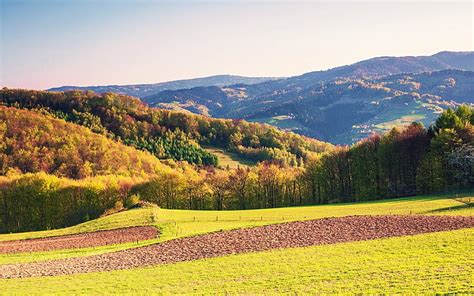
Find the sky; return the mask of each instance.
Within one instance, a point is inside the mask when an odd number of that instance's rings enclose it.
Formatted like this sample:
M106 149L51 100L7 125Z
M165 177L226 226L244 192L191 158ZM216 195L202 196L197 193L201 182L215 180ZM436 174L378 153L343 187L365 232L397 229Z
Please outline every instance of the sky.
M474 2L439 2L335 1L286 2L282 1L210 1L78 0L74 1L62 0L0 0L0 87L42 89L65 85L97 85L150 83L222 74L232 74L250 76L291 76L348 64L376 56L430 55L440 51L474 51Z

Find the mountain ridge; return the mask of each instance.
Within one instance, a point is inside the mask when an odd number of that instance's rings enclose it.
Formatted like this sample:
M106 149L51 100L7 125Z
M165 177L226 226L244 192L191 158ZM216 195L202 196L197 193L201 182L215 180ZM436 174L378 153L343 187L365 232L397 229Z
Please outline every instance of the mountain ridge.
M221 75L215 75L188 79L184 79L145 84L134 84L118 85L120 84L104 85L78 86L68 85L46 89L50 91L87 90L93 91L99 93L112 92L134 96L139 98L155 94L165 90L170 90L191 87L216 85L221 86L241 83L252 84L274 79L279 79L275 77L251 77L236 75L225 74Z

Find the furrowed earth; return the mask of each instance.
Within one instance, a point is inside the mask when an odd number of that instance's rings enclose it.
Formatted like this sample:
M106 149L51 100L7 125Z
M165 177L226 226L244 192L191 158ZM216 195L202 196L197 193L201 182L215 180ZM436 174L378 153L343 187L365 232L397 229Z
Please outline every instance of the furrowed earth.
M157 264L172 263L209 258L226 255L283 248L301 247L390 237L460 229L474 226L474 217L438 216L353 216L341 218L328 218L299 222L293 222L236 230L227 231L173 240L159 244L138 248L88 257L65 259L35 263L30 263L0 266L0 278L16 278L36 276L50 276L131 268ZM87 236L87 234L77 236Z
M156 238L158 234L158 229L154 227L146 226L140 227L132 227L119 229L99 231L80 234L23 240L0 242L0 254L4 253L8 254L12 253L31 252L36 252L61 249L70 249L91 247L145 240Z
M153 209L130 210L62 230L0 235L0 287L2 292L19 294L30 292L32 287L42 287L36 293L124 293L132 291L138 293L154 292L165 293L203 293L226 292L240 293L301 291L306 292L384 292L399 293L404 291L466 293L474 292L468 276L474 271L474 256L462 250L472 243L474 216L467 197L456 199L444 196L399 199L362 203L244 211L188 211ZM338 280L346 285L344 290L336 283L330 285L322 279L327 272L319 267L333 259L333 271L337 279L345 270L363 277L372 272L379 272L383 277L360 283L356 277ZM424 283L432 283L433 290L422 284L413 269L403 265L414 258L420 258L416 268L423 273ZM215 262L226 262L210 269L220 274L214 283L211 274L199 269ZM113 281L117 282L124 277L132 277L141 284L132 287L124 283L116 285L110 290ZM350 258L343 258L335 250L346 248L346 254L359 248L366 245ZM462 253L440 254L440 250L457 249ZM281 277L282 267L286 278L278 286L274 280ZM195 272L190 278L182 264L186 264ZM367 254L372 254L375 264L366 265ZM357 271L342 263L352 259L351 265L357 266ZM309 284L304 278L305 274L313 279ZM58 283L75 283L66 288ZM276 255L294 259L288 261L283 257L276 261ZM326 255L314 257L315 250ZM390 260L393 253L397 253L397 260ZM266 269L275 270L276 274L266 273ZM232 282L233 286L223 285L226 281ZM405 274L403 283L397 278ZM307 256L313 261L301 260ZM383 262L391 266L380 267ZM247 262L240 267L239 262Z

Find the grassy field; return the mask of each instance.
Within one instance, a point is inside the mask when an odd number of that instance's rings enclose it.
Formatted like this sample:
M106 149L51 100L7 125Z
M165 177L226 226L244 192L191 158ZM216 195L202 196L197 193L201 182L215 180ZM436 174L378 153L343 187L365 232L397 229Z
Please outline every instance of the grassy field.
M0 280L0 291L8 291L21 294L41 293L75 294L134 293L144 294L151 293L175 294L192 293L206 294L211 293L283 293L294 292L317 293L386 293L390 294L403 293L415 294L426 293L473 293L474 255L471 249L474 244L474 229L468 229L406 237L303 248L288 249L266 252L245 254L167 265L129 270L69 276L7 280Z
M385 291L404 292L404 289L426 291L431 285L439 291L466 291L466 272L472 272L474 265L473 253L463 250L473 243L474 229L458 231L372 241L240 255L163 266L106 273L37 279L13 280L0 280L0 291L26 292L33 286L41 287L44 293L70 293L124 292L128 290L139 293L158 291L190 293L194 291L209 292L217 289L224 292L257 292L263 290L270 292L283 292L293 290L308 292L322 291L333 292L346 288L352 292L363 291L370 292ZM300 220L353 215L404 214L455 215L474 215L473 208L468 205L474 195L467 195L456 200L447 196L430 196L376 201L359 203L238 211L198 211L155 209L138 209L119 213L65 229L25 233L0 235L0 241L61 235L138 225L154 225L162 230L160 238L143 242L81 249L7 255L0 255L0 264L6 264L85 256L124 249L176 238L215 231ZM456 249L448 256L440 256L439 247L444 253ZM411 249L403 249L404 245L409 245ZM389 278L387 282L382 281L383 277ZM365 281L361 283L355 276Z
M261 118L254 120L248 120L251 122L255 122L264 123L275 126L283 130L296 132L297 131L308 131L308 128L306 127L297 120L296 120L290 116L285 115L281 115L279 116L267 117Z

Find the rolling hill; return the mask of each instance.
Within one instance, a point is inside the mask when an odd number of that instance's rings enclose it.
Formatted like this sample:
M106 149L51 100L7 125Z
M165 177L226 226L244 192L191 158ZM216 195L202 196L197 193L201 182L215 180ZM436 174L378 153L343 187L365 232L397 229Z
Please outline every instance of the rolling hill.
M350 144L375 131L382 132L395 125L404 125L418 120L428 126L440 111L449 107L453 107L460 103L474 104L473 89L474 52L441 52L432 56L414 57L380 57L333 69L308 73L298 76L249 85L195 87L190 89L168 90L142 99L151 106L176 110L184 110L209 116L227 118L242 118L252 121L268 123L295 132L335 143Z
M102 93L111 92L133 96L141 98L147 96L153 95L165 90L172 90L202 86L221 86L237 84L253 84L276 79L271 77L248 77L233 75L217 75L213 76L199 78L180 80L149 84L119 85L93 86L62 86L49 89L51 91L85 90L89 90L98 93Z

